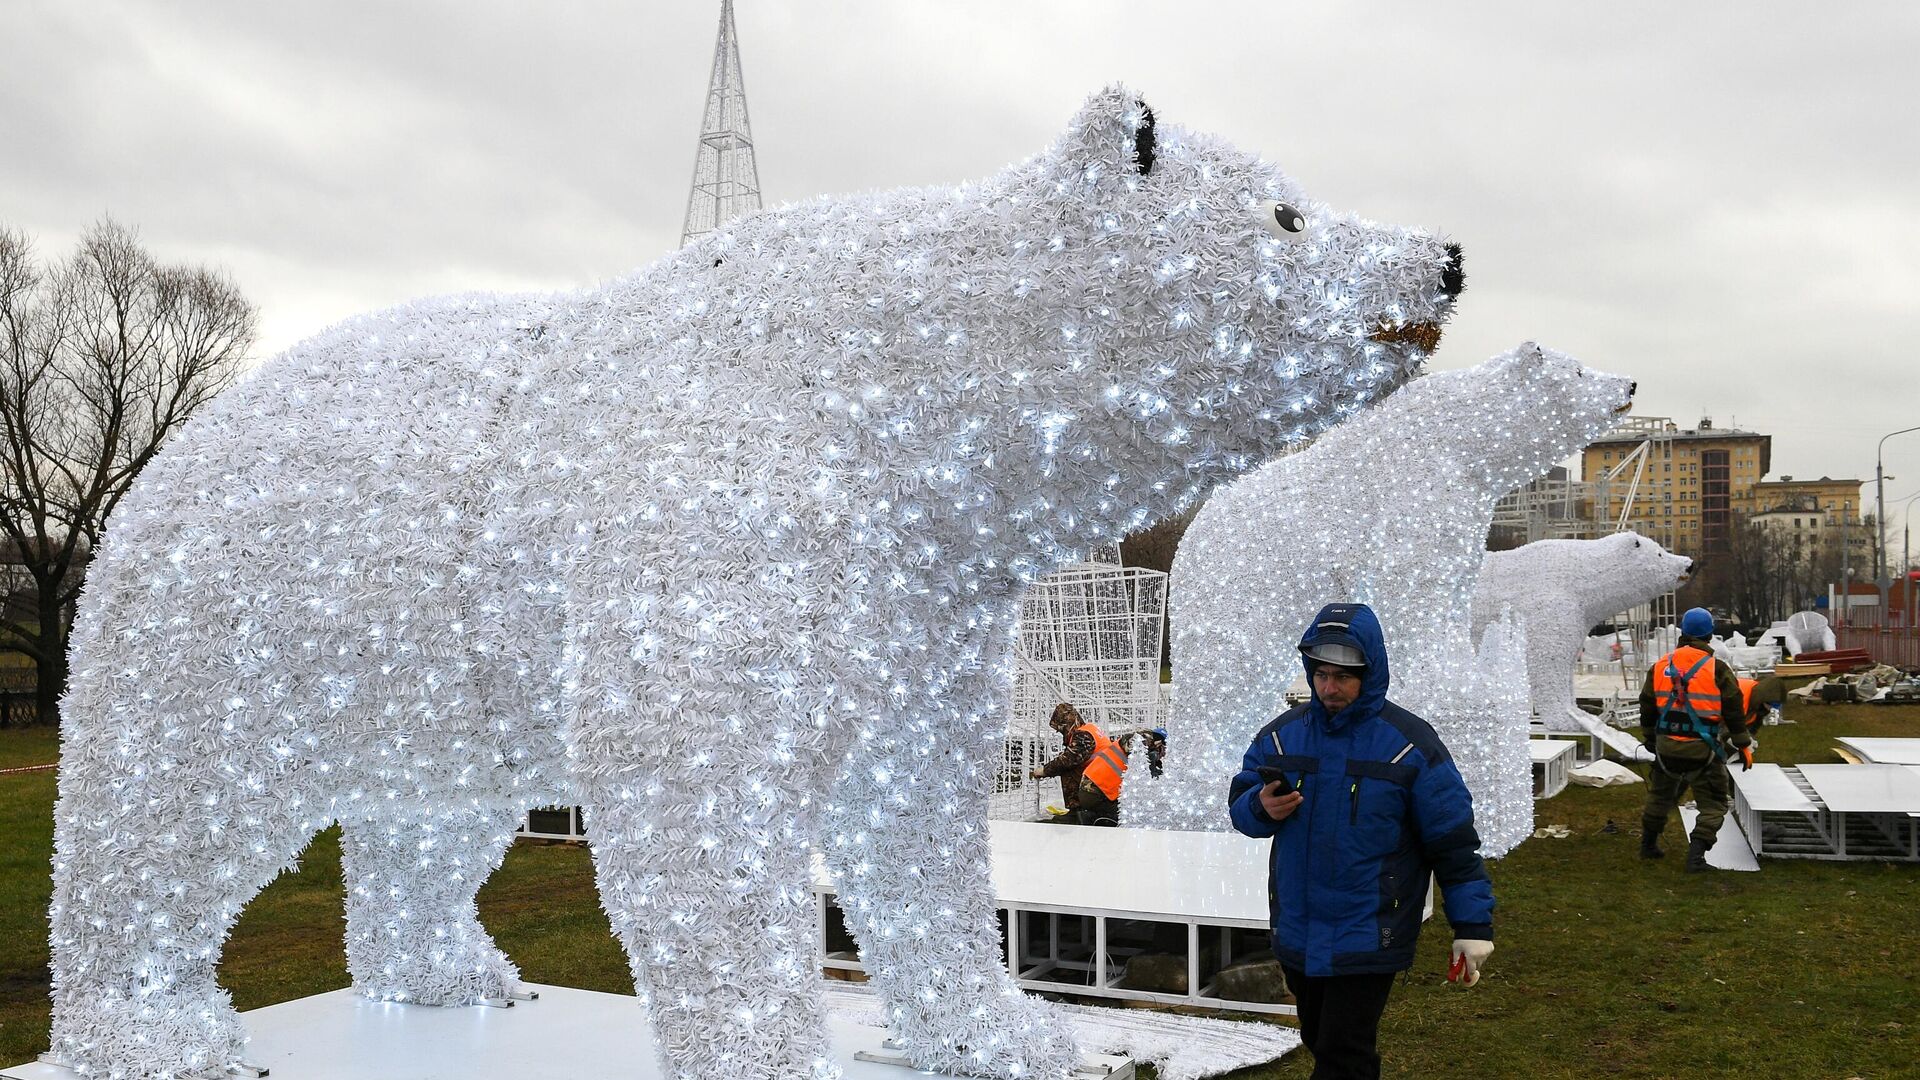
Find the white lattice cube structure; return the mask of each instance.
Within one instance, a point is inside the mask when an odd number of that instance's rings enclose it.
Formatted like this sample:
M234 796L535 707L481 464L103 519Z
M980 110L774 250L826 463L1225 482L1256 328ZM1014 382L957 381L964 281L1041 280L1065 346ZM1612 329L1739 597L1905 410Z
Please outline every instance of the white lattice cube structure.
M1008 720L1006 767L996 782L993 816L1016 820L1033 820L1061 796L1057 778L1031 779L1027 772L1055 756L1061 746L1060 737L1048 726L1053 709L1060 702L1072 703L1084 718L1115 738L1159 726L1163 702L1160 685L1167 574L1111 562L1086 562L1052 573L1029 586L1022 600L1015 660L1015 680Z

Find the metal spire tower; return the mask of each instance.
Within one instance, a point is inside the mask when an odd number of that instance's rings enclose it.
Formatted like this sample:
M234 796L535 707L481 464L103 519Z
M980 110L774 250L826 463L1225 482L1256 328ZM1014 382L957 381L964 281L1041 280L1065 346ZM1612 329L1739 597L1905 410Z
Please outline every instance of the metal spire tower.
M694 176L681 239L683 245L741 215L761 208L757 168L749 124L733 11L732 0L723 0L709 89L698 146Z

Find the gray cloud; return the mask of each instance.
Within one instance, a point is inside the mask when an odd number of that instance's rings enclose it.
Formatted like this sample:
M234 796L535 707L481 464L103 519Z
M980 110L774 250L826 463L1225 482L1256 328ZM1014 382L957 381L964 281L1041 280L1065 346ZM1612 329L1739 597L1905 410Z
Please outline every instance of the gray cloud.
M1470 286L1437 364L1460 367L1530 337L1641 381L1641 412L1695 421L1700 411L1775 435L1775 473L1870 476L1877 436L1920 421L1907 356L1920 330L1920 212L1911 178L1920 167L1920 140L1906 114L1920 89L1920 8L1888 2L1813 9L1804 5L1259 3L738 0L743 59L767 199L977 177L1042 148L1091 89L1119 79L1141 90L1168 121L1208 129L1270 155L1320 198L1374 217L1444 228L1467 246ZM222 262L263 306L269 346L281 347L351 312L443 290L565 288L628 272L678 240L718 3L510 2L263 4L226 0L166 4L31 1L12 7L0 50L0 110L9 147L0 158L0 218L57 251L103 211L135 225L163 255ZM1890 496L1920 489L1920 433L1889 442Z

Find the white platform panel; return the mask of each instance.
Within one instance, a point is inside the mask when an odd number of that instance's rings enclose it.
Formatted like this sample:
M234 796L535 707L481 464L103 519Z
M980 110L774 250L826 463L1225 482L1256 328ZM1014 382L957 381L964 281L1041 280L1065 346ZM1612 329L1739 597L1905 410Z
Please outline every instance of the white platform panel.
M1813 787L1829 811L1844 813L1903 814L1920 815L1920 773L1906 766L1887 764L1809 764L1798 766L1799 771Z
M560 987L536 986L541 998L510 1008L452 1008L373 1002L346 988L244 1013L250 1034L249 1061L269 1069L273 1080L660 1080L649 1025L634 997ZM902 1080L929 1075L907 1067L859 1059L858 1054L884 1054L885 1030L828 1016L830 1032L847 1080ZM77 1080L75 1072L36 1062L0 1071L5 1080ZM1086 1076L1127 1080L1135 1075L1129 1059L1088 1055Z
M1856 752L1864 761L1869 763L1920 766L1920 738L1840 737L1836 741Z
M1269 925L1266 866L1271 843L1237 834L1090 827L994 820L990 822L994 895L1001 906L1093 914L1124 913L1136 917L1202 918L1212 924L1265 928Z
M1759 863L1745 835L1738 826L1735 813L1728 813L1716 837L1715 845L1707 852L1706 862L1716 869L1734 871L1759 871ZM1699 813L1694 806L1683 806L1678 809L1683 825L1683 835L1690 836Z
M1780 765L1773 763L1758 763L1750 770L1733 770L1730 774L1737 794L1755 811L1779 812L1814 813L1821 809L1801 791Z

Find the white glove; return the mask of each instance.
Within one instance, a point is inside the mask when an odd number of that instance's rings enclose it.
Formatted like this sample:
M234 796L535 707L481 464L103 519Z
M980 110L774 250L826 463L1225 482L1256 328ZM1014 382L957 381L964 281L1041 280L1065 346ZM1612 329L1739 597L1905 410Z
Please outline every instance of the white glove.
M1480 978L1480 968L1494 950L1493 941L1481 939L1454 939L1452 946L1452 958L1449 971L1449 981L1456 981L1462 988L1475 986Z

